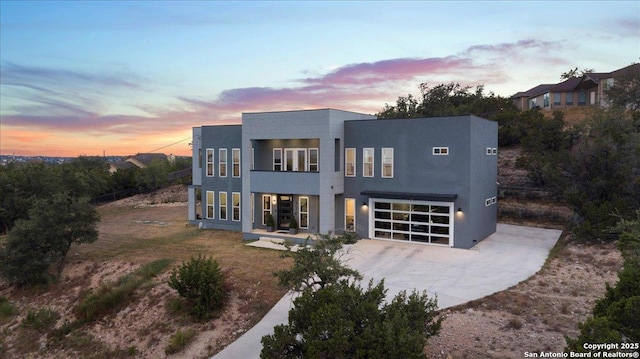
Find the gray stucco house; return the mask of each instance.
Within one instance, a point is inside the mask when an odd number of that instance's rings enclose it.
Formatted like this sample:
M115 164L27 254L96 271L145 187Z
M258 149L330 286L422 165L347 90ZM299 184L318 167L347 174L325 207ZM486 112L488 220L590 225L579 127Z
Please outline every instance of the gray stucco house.
M269 212L274 217L278 231L286 232L292 217L296 218L302 234L352 231L360 238L404 241L461 248L468 248L495 232L497 216L497 123L471 115L433 118L379 119L375 116L332 109L254 113L243 113L242 124L193 127L193 183L189 188L189 221L204 228L242 231L245 239L255 239L266 236L287 237L284 233L266 231L266 219Z

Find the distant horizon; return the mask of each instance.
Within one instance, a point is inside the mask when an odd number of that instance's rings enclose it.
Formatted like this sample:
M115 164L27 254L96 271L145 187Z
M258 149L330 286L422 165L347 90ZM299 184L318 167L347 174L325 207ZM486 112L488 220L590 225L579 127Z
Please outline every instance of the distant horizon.
M421 82L431 87L452 82L473 87L483 84L485 92L507 97L543 83L559 83L561 74L574 68L610 72L640 60L640 1L507 2L503 1L399 1L336 2L188 1L65 2L52 1L40 2L0 1L0 154L20 153L24 156L76 157L85 154L153 152L159 150L190 157L191 128L201 125L240 124L242 113L327 108L374 114L408 94L418 95Z

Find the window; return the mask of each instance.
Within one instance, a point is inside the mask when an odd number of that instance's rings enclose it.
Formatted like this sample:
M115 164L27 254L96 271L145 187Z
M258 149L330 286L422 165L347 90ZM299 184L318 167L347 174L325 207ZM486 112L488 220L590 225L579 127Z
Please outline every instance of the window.
M486 150L486 155L492 155L492 149L491 147L487 147Z
M394 160L394 148L382 148L382 174L381 174L383 178L393 178L394 174L393 164Z
M222 177L227 177L227 149L219 149L219 176Z
M206 194L206 218L211 219L215 218L214 212L215 200L215 192L213 191L207 191Z
M250 206L251 214L251 222L252 224L255 223L255 202L255 194L253 193L251 193L251 202Z
M345 198L345 231L355 232L355 222L356 204L355 199L351 198Z
M318 158L319 154L318 152L318 148L310 148L309 151L309 171L312 172L318 172L318 165L319 161Z
M272 210L271 203L271 195L263 195L262 198L262 214L263 212L262 220L262 224L266 226L266 223L267 215L271 213L271 208Z
M308 228L308 224L309 202L309 198L307 197L300 197L299 200L299 212L298 210L299 216L299 227L302 228Z
M227 193L225 192L219 192L219 219L222 220L227 220L227 205L228 207L227 198Z
M555 92L554 95L554 106L558 106L561 105L561 93L559 92Z
M206 149L206 176L210 177L214 176L214 149Z
M573 92L567 92L566 95L565 104L569 106L573 105Z
M496 148L492 148L492 155L497 155L498 153L498 149Z
M586 103L586 92L584 91L580 91L578 95L578 105L585 105Z
M235 221L240 221L241 212L240 211L240 206L241 196L239 192L233 192L232 195L232 220Z
M433 147L432 152L433 155L448 155L449 153L449 148L447 147Z
M202 149L200 149L202 148L198 149L198 158L199 168L202 168L202 162L203 158L202 153Z
M537 98L532 98L534 99L529 99L529 109L532 109L538 107L537 104Z
M240 150L241 149L236 148L232 149L232 176L235 177L240 177L240 173L241 169L240 164Z
M307 171L307 148L284 148L284 171L296 171L298 172L303 171Z
M356 157L356 155L355 148L346 148L345 151L345 176L350 177L355 177Z
M363 151L363 176L366 177L373 177L374 173L374 149L372 148L364 148Z
M550 95L549 93L545 93L543 96L543 106L544 108L548 108L550 104Z
M250 168L251 170L255 170L255 152L253 147L252 146L251 151Z
M282 171L282 149L280 148L274 148L273 151L273 170L276 171Z

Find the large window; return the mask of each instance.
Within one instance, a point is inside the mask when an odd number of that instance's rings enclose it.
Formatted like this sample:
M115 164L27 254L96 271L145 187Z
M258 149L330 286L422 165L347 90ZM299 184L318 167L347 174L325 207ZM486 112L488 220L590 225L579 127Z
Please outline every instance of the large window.
M372 148L363 148L363 176L366 177L373 177L374 171L374 149Z
M319 155L318 148L310 148L309 151L309 171L312 172L318 172L319 168Z
M586 105L586 91L580 91L578 94L578 105Z
M215 192L213 191L207 191L206 194L206 218L211 219L215 218Z
M210 177L214 176L214 149L206 149L206 176Z
M573 92L567 92L566 95L565 104L568 106L572 106L573 104Z
M543 106L544 108L548 108L550 105L550 95L549 93L545 93L543 96Z
M554 106L558 106L561 105L561 93L559 92L555 92L554 95Z
M382 165L381 169L383 178L393 178L394 174L394 148L382 148Z
M219 172L219 177L227 177L227 149L219 149L219 169L218 174Z
M280 148L274 148L273 151L273 170L276 171L282 171L282 149Z
M240 165L240 149L236 148L235 148L233 149L232 150L232 176L235 177L240 177L241 166Z
M433 244L452 245L453 227L453 204L449 203L403 200L393 200L375 199L372 206L372 237L379 239L390 239L420 242Z
M272 213L272 208L271 195L263 195L262 198L262 224L266 226L267 218L268 214Z
M299 197L299 227L304 229L308 228L309 208L309 198L307 197Z
M350 177L355 177L356 159L356 155L355 148L346 148L345 151L345 176Z
M227 193L225 192L219 192L219 219L222 220L227 220L227 210L228 206L227 199Z
M232 220L235 221L240 221L241 213L240 211L241 195L239 192L233 192L232 195Z
M355 228L355 224L356 216L355 218L356 208L356 204L355 199L351 198L345 198L345 222L344 227L346 231L354 232L356 227Z

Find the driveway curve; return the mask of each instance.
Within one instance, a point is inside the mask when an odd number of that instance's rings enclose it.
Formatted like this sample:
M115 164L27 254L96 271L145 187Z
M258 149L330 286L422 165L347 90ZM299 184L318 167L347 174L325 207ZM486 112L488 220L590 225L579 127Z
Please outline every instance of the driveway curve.
M525 280L539 271L563 231L558 230L498 224L496 232L469 250L397 242L373 240L362 240L353 245L345 247L344 259L348 265L363 274L363 286L373 277L375 283L384 277L388 300L403 290L426 290L429 296L437 295L439 308L445 308L465 303L504 290ZM233 343L212 358L219 359L258 358L262 347L260 341L262 336L273 333L273 326L287 322L288 312L292 305L292 294L286 294L262 320Z

